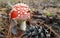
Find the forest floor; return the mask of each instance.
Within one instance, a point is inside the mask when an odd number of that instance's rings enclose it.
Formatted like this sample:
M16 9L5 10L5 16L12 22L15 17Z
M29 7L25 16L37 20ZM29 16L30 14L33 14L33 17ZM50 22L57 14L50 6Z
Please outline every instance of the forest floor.
M42 24L44 26L42 26L45 30L46 27L48 29L49 33L47 33L51 35L53 33L54 36L49 36L51 37L49 38L60 38L60 5L58 4L52 3L54 4L48 3L39 3L42 5L39 5L39 8L37 7L38 5L37 5L33 3L34 4L30 3L33 4L29 6L31 6L31 12L32 16L30 17L32 17L30 21L30 23L37 24L41 26ZM9 30L10 24L10 19L8 18L9 16L9 14L12 8L5 2L0 2L0 38L3 38L1 37L6 38L21 38L21 35L22 37L24 32L20 30L17 31L19 31L17 36L12 34L10 31L12 30L10 28ZM16 29L18 26L16 27L15 25ZM17 1L17 3L18 3L18 2ZM36 6L36 7L35 8L35 6ZM13 23L13 25L14 25L14 24Z

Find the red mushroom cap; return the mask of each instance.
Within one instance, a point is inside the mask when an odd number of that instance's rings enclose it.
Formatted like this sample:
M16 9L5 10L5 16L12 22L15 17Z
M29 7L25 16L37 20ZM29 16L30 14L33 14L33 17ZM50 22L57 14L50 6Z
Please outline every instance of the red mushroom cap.
M25 20L30 18L30 11L29 13L30 9L29 6L23 3L19 3L15 5L14 5L10 16L12 19L16 19Z

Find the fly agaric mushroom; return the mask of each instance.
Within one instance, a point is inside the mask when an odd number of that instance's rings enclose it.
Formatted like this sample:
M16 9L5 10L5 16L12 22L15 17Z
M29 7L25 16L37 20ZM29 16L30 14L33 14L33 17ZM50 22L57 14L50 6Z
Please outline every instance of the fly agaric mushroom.
M29 19L30 19L30 10L29 6L23 3L17 3L19 4L14 5L10 14L10 17L15 20L15 19L19 21L20 20L21 22L20 25L21 23L20 28L21 30L25 31L26 29L26 20Z

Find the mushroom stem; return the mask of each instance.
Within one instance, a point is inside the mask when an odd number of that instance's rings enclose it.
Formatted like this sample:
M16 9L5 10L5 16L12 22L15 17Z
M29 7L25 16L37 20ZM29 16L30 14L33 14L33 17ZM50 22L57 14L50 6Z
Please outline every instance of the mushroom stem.
M24 20L25 21L21 21L20 25L20 29L24 31L26 30L26 21Z

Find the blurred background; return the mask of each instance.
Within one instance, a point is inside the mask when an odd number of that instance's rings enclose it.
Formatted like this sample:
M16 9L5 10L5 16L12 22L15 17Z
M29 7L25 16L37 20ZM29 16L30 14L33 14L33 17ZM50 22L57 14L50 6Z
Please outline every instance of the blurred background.
M43 24L47 24L47 28L49 33L48 34L52 35L50 37L46 37L46 38L60 38L60 0L0 0L0 38L8 38L9 35L9 38L12 38L12 37L15 38L15 37L18 38L18 37L15 36L13 33L12 36L10 37L10 34L9 34L10 32L9 33L10 21L12 20L9 18L9 14L12 8L11 6L12 6L18 3L25 3L25 4L28 4L30 6L30 9L31 9L31 14L33 15L31 16L32 18L31 18L32 22L34 22L35 23L35 22L38 22L36 24L39 24L39 23L44 21L44 23ZM43 28L45 29L46 26L43 26ZM49 29L51 32L49 32ZM44 38L44 37L41 37L41 38ZM17 28L15 30L12 30L15 31ZM13 25L14 25L14 22ZM51 25L51 28L50 28ZM53 36L53 35L55 35ZM55 36L57 36L55 37ZM19 37L19 38L21 38ZM34 16L35 15L35 16ZM13 22L13 21L12 21ZM16 26L15 27L16 27ZM52 29L52 30L51 30ZM20 32L19 32L20 33ZM13 36L14 36L14 37Z

